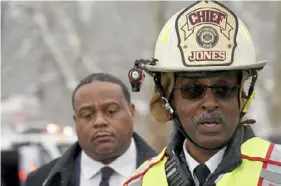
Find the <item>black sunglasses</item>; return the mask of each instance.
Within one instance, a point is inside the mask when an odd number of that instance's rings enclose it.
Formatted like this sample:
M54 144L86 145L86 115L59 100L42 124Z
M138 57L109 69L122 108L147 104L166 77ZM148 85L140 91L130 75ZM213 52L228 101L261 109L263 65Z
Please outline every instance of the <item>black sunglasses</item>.
M232 98L235 94L236 90L241 86L237 85L218 84L217 84L210 86L205 85L201 84L191 84L193 85L187 84L181 84L179 85L175 85L174 88L179 88L181 92L182 97L185 99L190 99L190 100L194 99L198 99L205 95L206 92L208 88L211 88L216 98L219 99L226 100Z

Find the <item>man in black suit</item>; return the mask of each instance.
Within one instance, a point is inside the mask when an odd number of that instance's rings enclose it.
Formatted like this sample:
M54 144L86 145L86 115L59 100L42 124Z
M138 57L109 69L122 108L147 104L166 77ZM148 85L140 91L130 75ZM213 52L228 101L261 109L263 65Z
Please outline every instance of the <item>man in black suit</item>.
M146 160L156 155L156 153L142 138L133 131L133 127L135 111L135 106L131 102L130 94L127 88L120 79L109 74L103 73L94 73L84 78L79 84L73 92L72 101L74 112L74 118L78 138L78 142L75 144L61 157L40 168L29 175L26 182L26 186L77 186L94 185L105 186L122 185L127 178L134 172L136 168Z

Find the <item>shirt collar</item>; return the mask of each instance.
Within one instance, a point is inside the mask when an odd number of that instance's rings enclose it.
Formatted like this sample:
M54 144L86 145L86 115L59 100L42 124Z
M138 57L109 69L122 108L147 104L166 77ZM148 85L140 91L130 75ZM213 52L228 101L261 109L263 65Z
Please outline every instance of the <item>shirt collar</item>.
M128 149L119 157L114 161L107 165L104 164L91 158L83 151L82 150L81 159L81 171L83 175L86 179L90 179L97 174L100 170L102 167L107 166L111 167L114 171L123 176L127 178L128 177L135 171L136 167L137 151L135 141L132 137L131 142L131 143Z
M136 168L137 155L137 151L135 141L132 137L131 143L127 151L117 159L110 164L109 166L112 168L121 175L122 175L125 177L130 177L135 170Z
M213 173L222 159L226 149L226 147L225 147L219 151L214 155L207 161L206 160L205 164L209 169L211 173ZM185 157L186 160L190 171L192 175L194 170L200 163L195 160L188 152L186 149L186 145L187 141L186 139L183 144L183 149Z

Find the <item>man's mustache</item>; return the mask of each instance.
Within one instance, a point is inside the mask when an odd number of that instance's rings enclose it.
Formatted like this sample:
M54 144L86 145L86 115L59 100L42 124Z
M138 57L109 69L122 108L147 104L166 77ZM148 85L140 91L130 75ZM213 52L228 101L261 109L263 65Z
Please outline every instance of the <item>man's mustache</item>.
M197 125L204 123L207 123L209 121L216 122L214 123L221 124L225 124L226 119L219 113L215 111L211 112L206 112L199 116L196 116L194 119L194 123Z

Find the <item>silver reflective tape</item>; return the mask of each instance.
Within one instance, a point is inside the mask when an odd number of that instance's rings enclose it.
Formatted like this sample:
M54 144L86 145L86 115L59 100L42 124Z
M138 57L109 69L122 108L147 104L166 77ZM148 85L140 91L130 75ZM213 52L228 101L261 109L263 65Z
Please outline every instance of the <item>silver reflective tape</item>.
M272 160L281 162L281 145L277 144L275 144L270 158Z
M281 184L277 184L269 181L267 180L263 180L262 185L263 186L281 186Z
M264 183L267 179L270 182L277 184L281 184L281 173L272 172L272 171L266 169L262 169L260 176L261 177L264 179L263 182Z
M281 145L279 145L275 144L273 150L271 154L270 159L271 160L279 162L281 162ZM271 163L268 163L266 169L267 170L272 171L270 172L280 173L281 175L281 167L280 165L276 165Z
M140 177L136 179L131 181L131 182L128 183L128 186L141 186L142 184L142 177Z

